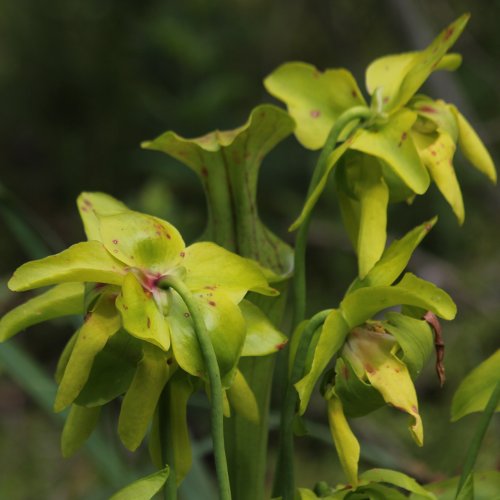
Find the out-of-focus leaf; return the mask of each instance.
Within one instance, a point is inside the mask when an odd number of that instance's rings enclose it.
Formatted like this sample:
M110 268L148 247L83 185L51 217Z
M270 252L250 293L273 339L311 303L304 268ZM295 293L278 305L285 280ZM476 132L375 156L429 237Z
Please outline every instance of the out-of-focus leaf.
M479 412L484 410L498 382L500 382L500 348L494 354L484 361L467 375L458 388L453 398L451 412L453 422L467 415L474 412ZM496 411L500 411L500 405L496 407Z
M153 498L156 493L158 493L165 483L169 475L169 468L167 465L165 468L150 475L135 481L113 495L109 500L149 500Z
M84 288L81 283L64 283L57 286L28 301L5 314L0 320L0 342L8 339L19 332L33 325L55 318L62 316L83 314L83 298Z

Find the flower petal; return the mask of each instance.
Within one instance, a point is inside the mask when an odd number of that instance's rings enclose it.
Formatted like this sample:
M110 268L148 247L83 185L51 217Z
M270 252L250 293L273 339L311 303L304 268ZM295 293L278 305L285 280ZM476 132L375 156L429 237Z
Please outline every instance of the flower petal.
M417 147L421 158L431 175L432 179L446 200L452 208L458 220L459 224L463 224L465 215L462 195L452 162L456 147L454 142L448 133L442 131L435 135L424 135L417 132L412 132L412 136Z
M118 433L123 444L131 451L135 451L142 441L146 433L152 418L161 393L169 377L169 371L166 354L156 347L146 342L143 346L143 356L138 364L134 377L122 403L118 424Z
M245 321L239 307L220 290L193 293L204 318L206 327L215 351L224 385L229 386L236 365L240 356L245 337ZM177 293L169 290L170 311L168 318L170 324L172 339L172 346L175 358L182 369L195 376L204 378L207 374L191 318L187 308Z
M274 96L286 103L290 115L295 119L297 126L295 133L300 143L310 149L318 149L323 147L334 122L342 112L354 106L365 105L365 101L359 88L354 78L350 72L344 69L329 69L322 73L312 65L301 62L292 62L283 64L267 77L264 82L266 89Z
M208 290L219 289L228 297L236 303L240 302L248 291L252 291L266 295L277 295L278 292L269 286L262 271L257 263L239 256L213 243L207 242L200 242L186 247L183 265L186 269L185 283L192 290L204 288Z
M174 226L158 218L136 212L131 211L112 215L99 217L101 237L104 245L110 254L129 266L146 270L152 274L163 274L175 267L181 260L180 253L184 250L185 244L180 234Z
M277 329L260 309L252 303L246 300L242 300L239 304L240 309L243 314L246 324L246 334L241 356L262 356L274 353L279 350L283 349L288 341L287 337Z
M67 282L97 282L121 285L124 273L123 265L109 254L101 243L96 241L90 241L75 244L60 253L24 264L17 269L8 283L9 288L14 291L22 291L49 285Z
M366 74L366 82L369 93L373 94L376 88L381 88L383 107L384 111L393 111L405 105L427 79L434 70L449 67L450 60L442 62L443 57L461 34L470 16L469 14L464 14L442 31L427 48L421 51L388 56L375 60L368 68ZM451 66L456 65L456 57Z
M418 115L407 109L403 109L390 117L388 122L376 129L363 129L354 137L350 147L355 150L377 157L384 161L403 182L416 194L422 194L427 190L430 180L427 171L423 165L410 135L410 130Z
M113 495L109 500L151 500L161 489L167 480L170 472L169 467L165 466L164 468L147 476L137 480L123 488Z
M351 329L358 326L371 318L380 311L396 305L412 305L428 310L445 319L450 320L454 318L456 313L456 306L448 294L428 281L423 280L410 273L406 273L401 281L396 286L377 286L360 288L347 295L341 303L340 307L345 318Z
M54 410L58 412L64 409L74 401L88 380L94 359L103 348L108 340L120 327L120 318L115 308L115 297L104 294L98 301L93 311L89 312L84 323L80 329L60 383L58 389L54 406Z
M84 286L80 283L65 283L56 286L10 311L0 319L0 342L4 341L21 331L33 325L55 318L63 316L83 314L84 310L83 304Z
M102 241L99 226L98 215L111 215L127 211L129 210L127 206L118 200L107 194L98 192L82 192L77 199L77 204L84 227L86 236L88 240L93 240Z
M459 132L458 139L460 148L465 156L472 164L475 168L484 174L495 184L498 176L492 159L486 148L479 137L470 124L454 105L449 105L457 120Z
M259 424L259 410L255 396L240 370L236 370L232 385L227 390L227 396L231 406L235 410L237 414L249 421L257 425Z
M335 308L327 317L321 331L314 353L310 370L295 386L300 398L300 403L299 414L301 415L305 412L315 385L326 367L336 353L342 346L349 329L340 311Z
M350 484L355 488L358 483L358 466L360 455L360 446L345 417L341 401L332 389L328 399L328 417L330 430L340 462Z
M351 293L358 288L369 287L384 285L391 285L400 275L406 267L415 249L432 228L437 220L437 216L435 218L415 228L409 232L399 240L394 240L391 244L385 251L380 259L365 277L364 279L356 278L351 285L347 293Z
M100 416L101 407L96 407L88 408L73 404L65 422L61 438L61 450L64 458L70 457L80 449L96 427Z
M160 311L150 291L145 291L133 273L127 273L122 286L122 290L116 301L116 307L120 312L123 322L123 327L132 335L137 338L148 342L155 345L166 352L170 347L170 334L168 322Z

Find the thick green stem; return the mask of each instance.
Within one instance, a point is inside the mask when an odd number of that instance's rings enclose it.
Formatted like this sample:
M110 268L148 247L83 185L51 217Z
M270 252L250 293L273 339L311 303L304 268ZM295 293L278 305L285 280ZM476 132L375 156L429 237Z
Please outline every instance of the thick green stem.
M335 148L341 133L350 122L357 120L369 118L373 116L373 111L363 106L359 106L349 109L340 115L333 125L314 169L308 190L306 199L310 196L323 176L328 166L328 158ZM294 326L298 325L305 317L306 313L306 284L305 261L307 238L310 220L310 214L304 220L299 228L297 233L294 260L294 282L293 286L294 296Z
M177 500L177 490L175 468L174 449L172 436L171 421L169 416L170 398L170 384L166 384L161 394L159 408L159 431L162 454L162 462L169 465L169 475L164 487L164 496L165 500Z
M315 332L324 322L331 310L326 310L318 313L314 316L309 321L303 332L294 358L291 372L285 395L282 411L280 433L280 447L274 486L273 496L282 496L284 500L293 500L295 488L294 483L294 465L293 460L294 454L293 431L294 418L295 418L298 399L296 390L294 386L303 376L309 347Z
M473 470L481 445L490 422L500 400L500 382L497 382L496 386L493 391L477 428L474 436L467 452L462 474L458 485L455 498L459 498L462 489L466 483Z
M164 288L171 288L179 294L186 305L194 323L194 328L206 368L210 386L211 404L211 431L213 443L217 477L221 500L231 500L231 492L224 443L223 400L223 396L220 372L214 349L208 334L203 317L195 300L194 300L190 291L179 279L167 275L161 279L158 285Z

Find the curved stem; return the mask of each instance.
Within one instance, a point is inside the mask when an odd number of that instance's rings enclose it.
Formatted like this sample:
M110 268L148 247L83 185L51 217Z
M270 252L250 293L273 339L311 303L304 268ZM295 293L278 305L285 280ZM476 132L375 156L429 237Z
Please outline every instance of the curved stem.
M348 124L354 120L367 119L373 116L373 110L363 106L357 106L349 109L340 115L334 123L331 129L313 172L308 190L306 199L309 197L318 184L325 172L328 166L328 159L330 155L335 148L341 133ZM307 238L310 220L310 214L304 220L299 228L297 233L294 257L294 282L293 286L294 294L294 320L293 324L295 328L305 317L306 307L306 292L305 259Z
M231 500L231 494L227 464L224 443L223 420L223 394L220 373L214 349L209 337L204 320L199 308L190 291L179 279L172 276L164 276L157 284L162 288L171 288L178 293L186 305L192 318L194 324L194 328L207 371L210 386L211 404L211 431L214 449L214 453L218 483L219 487L221 500Z
M159 427L160 443L162 455L162 460L163 464L168 464L170 472L164 487L164 496L165 500L177 500L177 489L175 471L175 466L172 434L171 421L169 417L170 395L170 384L167 383L162 392L159 404Z
M309 346L316 331L324 322L331 310L326 310L318 313L310 319L303 332L297 349L286 391L283 404L282 411L280 433L280 447L274 486L273 496L282 496L284 500L292 500L294 496L293 437L293 427L297 404L297 393L294 385L303 377Z

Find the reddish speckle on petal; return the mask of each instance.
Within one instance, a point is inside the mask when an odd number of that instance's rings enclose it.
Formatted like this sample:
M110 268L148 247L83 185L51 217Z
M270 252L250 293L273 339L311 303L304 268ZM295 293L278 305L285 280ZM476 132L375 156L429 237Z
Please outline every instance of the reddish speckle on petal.
M188 318L189 316L190 318L190 313L189 312L185 312L184 315L184 317Z
M435 150L431 150L431 154L432 156L436 156L437 154Z
M435 113L437 112L436 109L430 106L426 105L419 107L419 110L425 113Z
M343 376L346 380L349 379L350 373L349 375L349 371L347 367L347 366L344 365L342 369L342 374Z
M128 306L126 304L122 304L124 310L128 310Z
M454 27L450 27L445 31L444 35L444 39L445 41L449 39L454 32Z
M386 104L389 102L389 97L387 96L383 98L383 103Z
M170 240L171 239L171 235L168 233L166 233L167 240L168 238Z
M92 204L89 199L85 198L83 201L83 203L89 207L92 207Z
M418 414L419 412L418 413L418 408L414 405L412 405L411 409L413 413Z
M357 91L354 89L352 89L351 93L352 97L356 98L357 97L358 97Z
M119 241L117 239L113 239L112 242L112 243L116 245L116 243L117 245Z
M365 367L366 371L371 374L375 373L376 371L374 367L371 364L367 363L366 362Z
M87 207L83 206L81 206L81 210L84 212L88 212L88 211Z
M151 326L151 320L148 316L147 321L147 328L149 329Z
M183 251L181 252L180 253L180 257L183 257L181 258L185 257L185 252Z
M407 138L407 132L403 132L400 138L400 142L398 143L398 147L401 147L403 143Z
M310 116L313 118L318 118L321 114L322 113L318 110L311 110L310 112Z
M91 318L92 314L92 312L89 312L85 315L84 320L84 322L90 321L88 320Z
M213 307L217 306L215 305L217 304L213 301L208 301L208 304Z
M285 341L275 346L277 350L281 350L286 346L287 342L288 341Z

